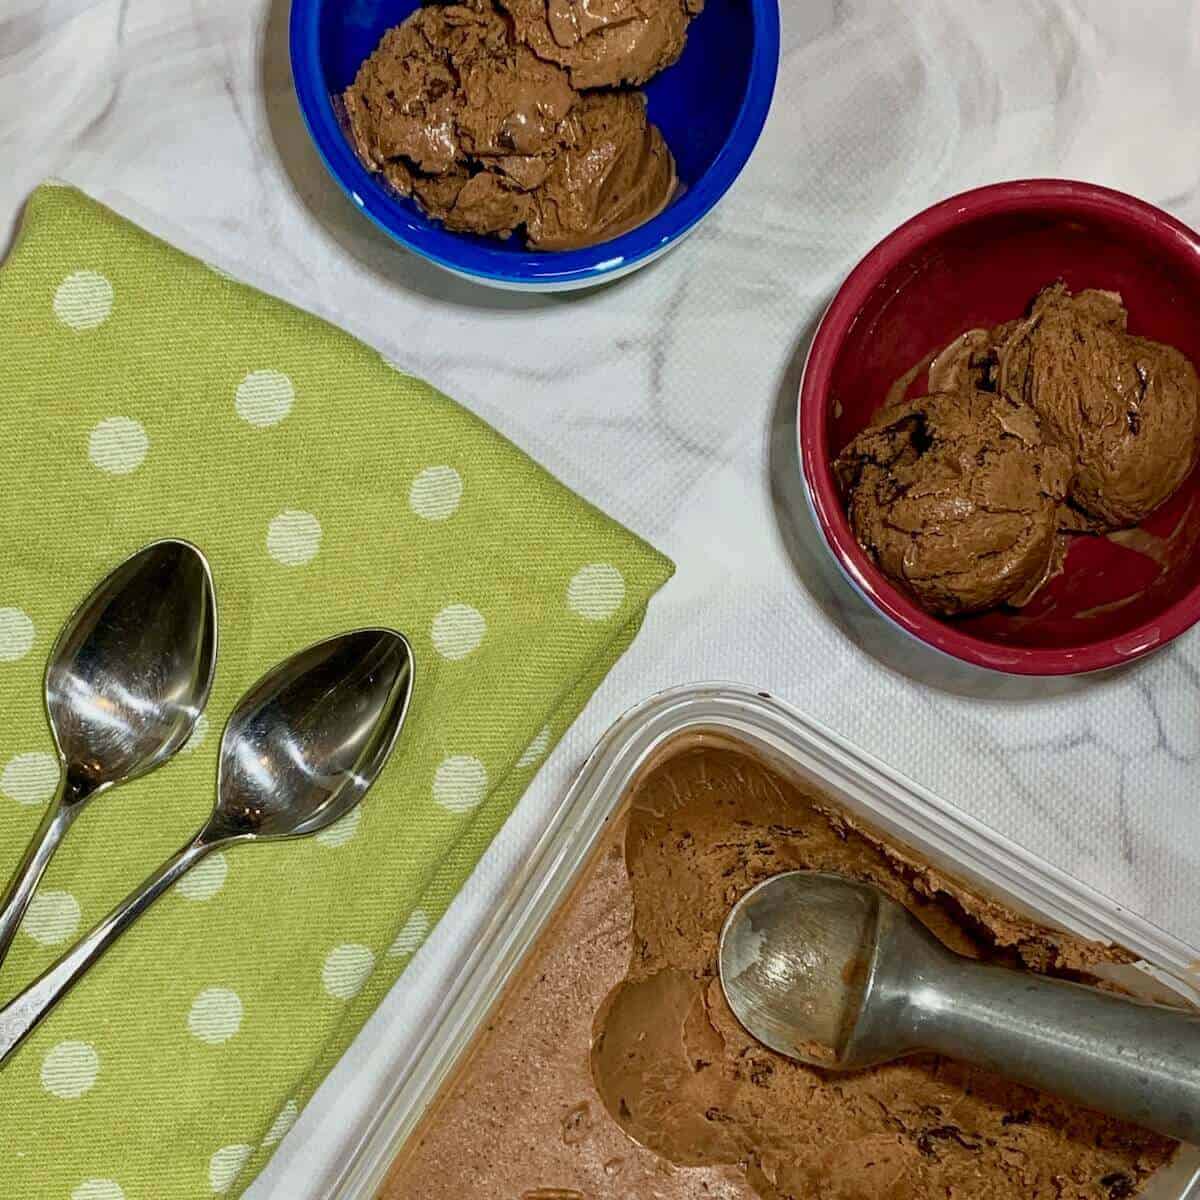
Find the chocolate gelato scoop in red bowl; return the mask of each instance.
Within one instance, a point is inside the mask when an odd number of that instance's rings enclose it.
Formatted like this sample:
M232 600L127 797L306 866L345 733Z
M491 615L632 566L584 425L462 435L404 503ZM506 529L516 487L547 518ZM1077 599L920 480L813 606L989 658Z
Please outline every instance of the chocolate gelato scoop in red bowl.
M1147 381L1146 406L1176 400L1195 378L1190 363L1200 363L1200 236L1153 206L1121 193L1081 182L1037 180L996 185L957 196L918 215L882 242L851 272L819 325L806 363L799 406L800 456L813 513L832 555L855 588L888 619L922 642L968 663L1008 673L1041 676L1076 674L1115 667L1152 652L1187 630L1200 616L1200 473L1190 469L1196 458L1196 420L1175 422L1182 445L1160 471L1146 448L1166 435L1159 426L1142 427L1136 402L1140 375ZM1042 372L1030 388L1046 443L1060 442L1073 463L1079 446L1099 447L1090 461L1084 453L1060 512L1060 553L1048 558L1048 583L997 590L1005 599L986 611L931 612L929 589L903 581L894 546L886 554L865 533L871 522L849 516L845 451L853 442L867 450L882 407L940 392L955 369L969 373L970 387L1020 393L1019 369L1031 378ZM1038 364L1022 345L1017 322L1082 293L1086 304L1114 307L1136 353L1078 405L1080 416L1071 408L1070 369ZM1085 421L1119 407L1120 429L1092 437ZM1011 349L988 361L985 331ZM937 561L916 532L912 561ZM1038 353L1051 354L1056 341L1047 334ZM1131 500L1115 484L1137 483ZM958 598L942 610L975 608ZM1136 399L1128 414L1124 409L1126 391ZM1042 489L1057 501L1058 486Z

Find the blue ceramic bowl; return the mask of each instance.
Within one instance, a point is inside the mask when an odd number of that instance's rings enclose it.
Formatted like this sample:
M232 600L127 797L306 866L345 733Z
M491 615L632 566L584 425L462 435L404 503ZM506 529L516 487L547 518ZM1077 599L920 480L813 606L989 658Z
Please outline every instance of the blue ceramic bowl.
M487 285L518 290L567 290L606 281L644 265L682 239L714 206L742 170L760 134L769 107L777 71L780 41L778 0L707 0L705 10L691 22L684 55L645 86L650 119L660 127L677 163L682 192L659 216L634 230L597 246L561 252L529 252L515 236L508 242L450 232L424 216L414 202L399 197L362 166L337 121L331 98L345 90L387 29L403 21L418 5L418 0L292 0L290 38L292 69L300 106L313 139L331 174L348 196L382 230L418 254L459 275Z

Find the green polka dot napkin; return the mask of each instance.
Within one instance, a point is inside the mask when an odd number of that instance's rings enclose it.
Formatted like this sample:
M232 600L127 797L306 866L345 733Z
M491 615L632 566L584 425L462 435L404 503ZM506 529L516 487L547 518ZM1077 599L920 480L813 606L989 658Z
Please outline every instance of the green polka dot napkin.
M566 489L487 425L342 332L176 252L71 188L44 186L32 196L0 282L0 876L8 878L54 789L57 771L40 698L45 656L69 611L106 571L145 542L168 535L192 539L211 558L220 606L221 661L208 711L185 750L163 770L99 799L83 814L50 869L0 977L0 999L27 983L198 827L211 806L220 731L236 698L268 667L305 644L353 626L388 623L408 633L418 659L412 710L395 757L361 808L317 837L283 846L247 846L212 856L148 912L28 1041L0 1077L0 1196L14 1200L156 1200L240 1194L438 919L554 743L637 632L648 600L672 572L665 558Z

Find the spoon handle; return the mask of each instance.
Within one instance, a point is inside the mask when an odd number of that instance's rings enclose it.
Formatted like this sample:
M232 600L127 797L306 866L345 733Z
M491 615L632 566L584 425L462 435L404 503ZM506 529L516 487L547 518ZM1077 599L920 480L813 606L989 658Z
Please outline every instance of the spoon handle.
M198 838L183 847L115 908L82 939L36 980L0 1010L0 1068L24 1039L100 957L116 938L193 865L215 846Z
M40 880L51 858L79 811L79 806L62 804L65 784L61 783L10 882L4 898L0 903L0 965L4 961Z
M927 989L928 1004L916 999L921 1011L917 1023L922 1046L1188 1143L1200 1142L1200 1014L1134 1002L1117 994L995 966L955 962L933 988Z

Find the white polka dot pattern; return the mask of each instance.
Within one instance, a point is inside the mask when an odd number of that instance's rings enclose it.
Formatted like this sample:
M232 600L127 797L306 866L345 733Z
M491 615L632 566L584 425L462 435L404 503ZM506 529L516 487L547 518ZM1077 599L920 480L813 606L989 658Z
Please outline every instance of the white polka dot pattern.
M421 909L415 909L397 935L388 951L390 957L410 956L418 950L425 940L431 928L430 917Z
M526 769L538 763L545 755L549 747L552 735L549 726L544 726L529 744L518 759L516 764L519 769Z
M19 660L28 654L33 645L36 631L32 620L23 610L13 607L0 607L0 662L10 662Z
M369 948L360 944L347 943L338 946L329 952L322 966L322 983L326 994L335 999L348 1000L357 995L368 979L374 966L374 954Z
M71 893L61 890L40 890L33 895L21 926L22 932L43 946L55 946L67 941L78 929L81 919L81 911L78 901Z
M89 1091L96 1083L100 1069L100 1060L93 1046L82 1041L64 1041L54 1046L43 1059L40 1075L42 1086L48 1093L59 1099L66 1100L77 1099Z
M592 563L581 568L571 579L567 591L567 603L571 611L589 621L603 621L614 615L622 605L625 595L625 581L619 570L608 563Z
M188 1013L187 1024L190 1033L199 1040L211 1045L219 1045L229 1040L239 1031L243 1017L243 1007L239 996L231 989L220 987L211 987L203 990L195 998Z
M456 603L445 607L434 618L431 629L431 639L438 654L447 660L458 661L467 657L479 647L486 633L486 620L478 610L466 604Z
M210 1186L212 1193L220 1195L228 1192L253 1152L253 1146L245 1144L236 1144L223 1147L215 1152L210 1158L208 1172Z
M315 835L315 842L328 848L336 848L353 839L360 823L362 814L360 808L354 808L330 826Z
M268 1147L275 1145L285 1137L295 1123L299 1116L299 1108L295 1100L288 1100L277 1115L263 1140L262 1145Z
M70 1194L70 1200L126 1200L125 1193L118 1183L110 1179L93 1178L84 1181L72 1190Z
M97 468L109 474L122 475L130 474L140 466L145 459L149 449L149 437L140 422L126 416L113 416L101 420L90 432L88 446L89 459Z
M318 553L322 536L322 528L316 517L309 513L300 510L286 509L270 521L266 541L268 553L276 562L288 567L301 566L311 561Z
M222 852L214 851L205 857L176 883L175 890L184 898L190 901L199 902L209 900L219 892L224 885L228 871L228 860Z
M487 770L479 759L468 755L454 755L446 758L437 768L433 782L433 796L436 803L451 813L462 814L475 809L484 799L488 786Z
M110 315L114 304L114 290L109 280L102 274L89 270L80 270L69 275L60 283L55 293L52 306L56 318L64 325L78 333L94 330L106 321Z
M57 788L61 770L59 760L53 755L41 752L30 752L16 755L7 762L0 774L0 794L23 805L37 805L47 803L53 796Z
M428 521L438 522L448 520L458 509L463 492L463 481L458 471L449 466L433 466L423 470L416 476L410 488L409 503L414 514Z
M294 385L289 377L280 371L267 369L248 373L236 389L235 407L239 416L248 423L256 427L263 428L279 424L290 412L295 399Z

